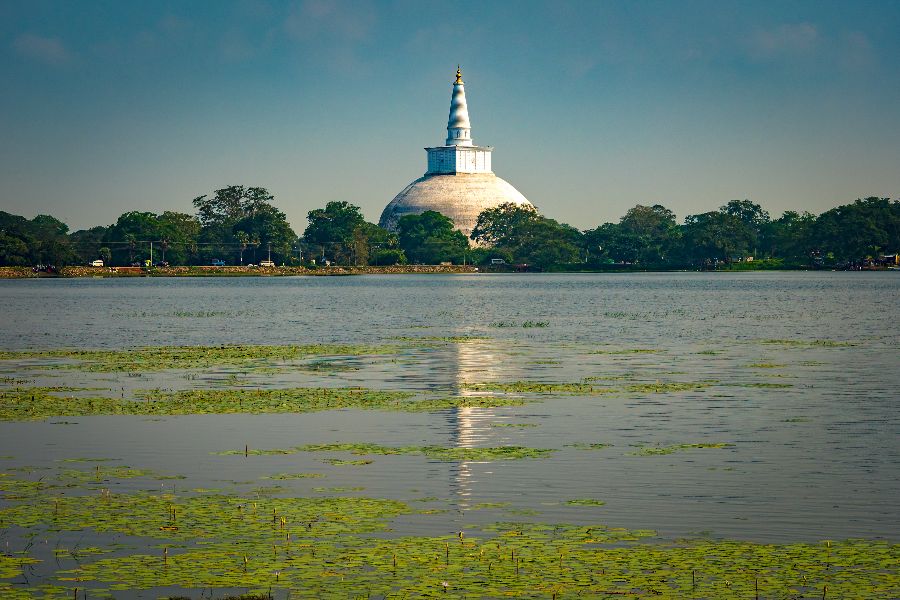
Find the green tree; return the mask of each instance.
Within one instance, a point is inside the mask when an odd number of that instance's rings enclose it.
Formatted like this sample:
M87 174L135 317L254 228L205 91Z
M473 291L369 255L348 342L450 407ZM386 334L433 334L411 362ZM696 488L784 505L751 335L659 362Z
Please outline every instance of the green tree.
M214 191L212 198L206 195L195 198L192 202L197 211L197 216L203 227L211 227L215 226L229 228L242 219L260 210L264 210L270 206L274 198L264 187L249 187L232 185Z
M296 239L296 235L287 221L285 214L273 205L274 198L265 187L232 186L216 190L211 197L206 195L197 197L193 201L200 224L199 242L202 249L200 253L203 261L229 255L237 249L241 258L247 247L253 252L252 261L256 261L256 251L260 246L271 247L275 259L287 262L293 259L292 249ZM245 241L238 235L242 232L247 236Z
M596 258L646 265L666 265L669 261L670 255L680 236L674 213L661 205L648 206L638 205L628 211L618 224L606 224L585 233L585 242L588 253Z
M820 215L816 221L813 234L817 244L824 253L832 255L836 262L857 261L886 252L895 252L900 250L900 201L892 201L888 198L870 197L863 199L857 199L854 203L836 207Z
M618 240L621 236L621 226L616 223L605 223L594 229L585 231L583 235L583 245L588 261L595 264L611 263L618 261L622 261L620 249L622 243Z
M74 250L68 237L68 226L54 217L47 215L39 215L30 220L20 216L0 211L0 261L6 265L23 265L39 263L60 266L79 262L79 256Z
M454 223L451 219L436 211L426 211L420 214L411 214L401 217L398 222L399 234L399 244L408 259L413 262L427 264L438 264L442 262L463 263L469 244L464 234L455 229Z
M733 257L746 255L754 241L754 233L739 217L720 211L714 211L686 217L682 237L682 253L686 261L695 264L714 263L718 261L729 262Z
M276 261L289 262L293 259L292 248L297 236L286 220L286 216L279 210L271 206L259 206L253 212L237 222L232 228L237 242L241 244L239 235L243 233L252 243L255 258L255 250L260 247L271 249L273 257Z
M749 233L750 240L748 244L747 252L756 255L761 241L761 237L767 225L770 221L769 213L761 208L761 206L745 199L746 200L732 200L720 208L720 212L735 218L743 224Z
M399 239L397 235L373 223L366 222L355 230L358 234L362 229L368 246L368 264L382 266L401 264L407 264L406 256L399 244Z
M400 247L397 235L373 223L363 222L353 229L352 260L353 264L360 265L370 264L383 265L403 264L407 261L405 255Z
M24 217L0 211L0 266L25 266L37 262L35 258L38 242L33 233L30 221Z
M30 252L27 241L20 236L8 233L0 228L0 266L26 266L31 263Z
M525 231L519 235L521 242L514 254L519 261L537 266L544 269L557 265L569 264L582 262L580 251L583 241L581 232L572 226L565 224L561 224L552 219L542 217L541 219L524 227Z
M355 259L354 253L357 246L355 231L364 224L365 220L359 207L344 201L331 201L324 208L310 211L307 218L309 223L303 235L305 242L319 249L318 255L340 263L348 264Z
M810 264L812 255L817 251L817 245L813 237L816 217L808 212L800 213L793 211L785 211L779 219L772 220L764 225L761 237L762 250L767 256L782 258L793 264L806 266Z
M196 261L196 244L199 238L201 227L199 219L193 215L172 211L166 211L156 218L157 224L158 239L162 240L163 252L160 259L165 261L168 256L168 262L175 264L190 264Z
M59 266L78 262L78 256L73 249L68 238L69 227L58 219L49 215L40 214L33 218L30 223L31 234L35 242L31 247L34 261L46 264L51 264Z
M197 218L189 214L172 211L167 211L159 215L151 212L131 211L121 215L115 224L106 229L101 243L112 250L112 264L120 265L141 262L150 258L150 246L153 242L153 261L167 261L176 264L191 264L195 259L195 251L200 231L200 224Z
M78 262L83 264L95 259L99 254L100 248L104 247L103 240L107 231L107 227L101 226L96 226L88 229L77 231L69 235L69 240L72 247L79 257Z
M482 244L506 251L518 262L532 264L541 268L547 268L554 265L581 262L582 234L575 228L540 215L534 207L506 203L494 208L485 210L479 216L472 233L472 239Z
M117 265L126 264L126 257L128 265L135 260L142 261L150 258L150 241L160 240L161 233L157 215L151 212L132 211L121 214L115 223L107 229L102 241L103 245L112 249L112 258L111 263Z
M536 223L541 217L536 208L531 205L520 205L513 203L504 203L494 208L488 209L479 214L477 220L470 237L478 243L488 246L512 248L518 247L523 243L519 236L526 234L529 225Z

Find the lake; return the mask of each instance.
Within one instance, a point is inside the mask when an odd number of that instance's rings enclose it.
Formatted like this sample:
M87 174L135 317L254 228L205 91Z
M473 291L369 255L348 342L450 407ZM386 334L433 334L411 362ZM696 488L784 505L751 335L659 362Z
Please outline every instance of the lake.
M48 473L121 465L182 478L103 477L64 494L214 491L266 498L338 496L395 500L429 510L398 515L390 520L391 532L407 536L442 536L503 521L590 524L653 531L660 540L691 538L786 544L858 538L896 543L900 537L900 369L900 322L897 318L900 274L892 272L723 273L456 275L260 278L0 280L0 348L12 352L66 349L119 350L141 347L243 345L334 345L390 347L373 353L321 354L304 360L216 364L165 369L72 369L35 355L0 360L3 389L55 387L58 394L93 394L141 401L144 389L166 394L182 390L273 390L303 387L400 391L433 396L521 398L518 405L462 406L431 411L342 409L278 414L88 415L0 421L0 471L35 482ZM373 444L383 447L492 448L518 446L553 451L544 456L517 460L445 460L417 452L398 455L308 451L244 456L243 449L277 449L318 444ZM5 529L3 542L20 555L39 537L50 547L110 543L109 538L91 531L55 531L37 526ZM86 561L31 566L32 580L13 589L27 591L54 579L53 571ZM128 539L129 552L154 547L155 542ZM313 473L316 477L260 479L284 473Z

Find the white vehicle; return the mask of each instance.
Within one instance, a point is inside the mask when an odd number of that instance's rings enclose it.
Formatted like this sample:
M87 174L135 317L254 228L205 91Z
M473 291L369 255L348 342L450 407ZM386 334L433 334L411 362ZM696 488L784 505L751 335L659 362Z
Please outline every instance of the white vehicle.
M96 259L90 263L90 266L95 267L103 267L105 262L101 259Z
M275 267L276 265L274 261L270 260L261 260L259 264L260 267Z

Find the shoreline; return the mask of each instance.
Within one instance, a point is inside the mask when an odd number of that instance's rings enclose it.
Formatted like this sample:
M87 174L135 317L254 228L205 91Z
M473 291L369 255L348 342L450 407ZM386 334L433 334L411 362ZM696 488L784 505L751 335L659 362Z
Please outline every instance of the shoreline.
M311 268L290 266L278 267L248 267L230 266L222 267L200 266L164 267L148 269L136 267L95 267L81 266L63 267L56 273L34 272L31 267L0 267L0 279L109 278L160 277L250 277L323 276L385 275L501 273L516 274L515 269L486 266L479 267L470 265L396 265L392 266L335 266ZM845 269L780 268L776 269L763 267L756 269L745 268L709 270L687 269L606 269L556 270L542 271L548 273L574 274L579 273L653 273L686 272L729 273L779 271L805 272L813 270L832 271ZM888 271L892 270L869 268L862 271Z
M58 273L34 272L31 267L0 267L0 279L51 278L89 278L98 277L105 278L138 277L255 277L304 276L339 276L373 274L464 274L480 272L478 267L467 265L404 265L400 266L334 266L313 268L289 266L279 267L257 267L227 266L223 267L203 266L189 266L157 267L150 269L138 267L97 267L81 266L61 267Z

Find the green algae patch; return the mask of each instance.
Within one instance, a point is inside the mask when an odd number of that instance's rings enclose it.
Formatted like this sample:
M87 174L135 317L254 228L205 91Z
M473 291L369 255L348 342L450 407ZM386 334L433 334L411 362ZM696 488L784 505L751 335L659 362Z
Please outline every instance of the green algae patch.
M149 470L139 469L126 466L106 466L98 464L95 469L88 470L68 469L63 469L59 471L57 477L64 482L99 482L117 479L150 478L159 480L180 479L184 479L184 476L174 475L161 475Z
M26 480L13 477L12 473L0 472L0 496L5 500L19 500L31 498L43 492L50 487L48 482L42 480Z
M40 562L39 560L33 558L23 557L16 557L0 554L0 579L7 579L16 577L20 575L22 570L23 566ZM0 590L4 589L0 586Z
M366 409L407 410L405 404L415 395L409 392L372 390L360 388L316 388L189 390L170 392L147 390L138 393L139 400L104 397L61 396L47 388L28 388L15 390L0 390L0 420L36 420L60 416L116 415L160 415L267 413L297 413L348 408Z
M650 393L659 394L678 392L703 390L715 382L699 382L693 383L671 382L666 383L656 382L654 383L642 383L626 385L621 388L623 392L633 394L637 393L642 394Z
M663 352L659 349L637 348L630 349L603 349L592 351L589 354L616 355L643 354L650 354Z
M694 539L662 540L649 530L618 528L600 524L574 525L557 523L497 522L444 535L397 536L390 531L392 520L414 513L427 520L434 511L415 511L400 501L361 497L263 498L212 494L195 496L154 493L106 493L64 497L48 492L0 508L2 527L22 527L31 535L45 536L49 532L92 532L132 536L128 546L93 544L77 551L77 564L49 568L48 583L27 587L10 583L34 557L0 555L0 594L4 598L72 598L74 588L89 589L91 597L109 592L177 587L192 597L202 589L237 589L280 597L485 597L550 598L603 597L683 599L822 597L825 588L829 598L892 598L900 592L900 545L870 540L826 541L818 543L764 544L725 540ZM571 507L601 506L597 499L575 499L564 502ZM74 558L76 549L59 548L56 557ZM506 503L484 503L472 509L504 508ZM359 491L355 488L322 488L321 493ZM146 541L137 551L135 540Z
M434 446L406 446L398 447L359 443L346 443L342 444L313 444L297 447L298 451L312 452L329 451L345 451L359 455L421 455L431 459L446 461L480 461L513 460L529 458L542 458L552 453L553 449L542 449L517 446L507 446L483 448L469 448Z
M750 382L748 383L733 383L721 384L727 386L736 387L757 388L764 389L768 388L773 389L784 389L793 387L793 384L765 382Z
M799 347L851 347L859 345L855 342L830 340L824 339L806 340L788 339L764 339L759 342L763 344Z
M40 351L0 351L0 361L18 361L36 359L59 359L51 365L44 362L36 368L61 368L97 372L131 372L198 369L227 366L242 366L251 367L255 364L270 366L272 361L290 361L323 356L352 356L394 354L405 348L399 345L323 344L283 345L166 346L113 350L70 350L64 349Z
M229 450L213 453L219 455L270 455L293 454L301 452L348 452L358 455L418 455L441 461L480 461L513 460L532 458L543 458L555 451L551 449L530 448L519 446L506 446L482 448L469 448L434 446L388 446L366 443L335 443L333 444L311 444L289 448L261 450L257 449ZM341 461L340 464L352 464L352 461ZM338 463L329 460L333 465Z
M520 324L516 321L500 321L490 324L489 327L500 328L544 328L549 327L550 323L547 321L540 321L526 320Z
M327 458L322 461L335 466L362 466L371 464L375 461L366 459L345 459L331 458Z
M631 456L649 456L668 455L678 452L696 449L725 448L734 447L734 444L726 443L694 443L692 444L682 444L667 446L641 446L634 452L628 454Z
M414 396L411 392L386 391L357 388L303 388L263 389L185 390L172 392L149 391L140 393L148 406L159 405L162 410L161 414L217 414L240 413L297 413L348 408L365 409L389 409L397 407Z
M471 510L479 510L500 509L509 507L512 504L509 502L482 502L471 505L468 509Z
M491 396L458 396L434 397L409 392L340 387L305 387L270 389L254 389L240 388L184 390L177 391L143 390L137 392L137 400L107 397L63 396L55 388L34 387L0 391L0 421L40 420L53 417L105 415L172 416L177 415L299 413L344 409L379 410L413 412L430 412L459 408L488 408L524 405L526 400Z
M607 448L612 447L612 444L604 443L575 443L566 446L582 450L602 450Z
M396 405L396 409L411 412L432 412L460 408L493 408L519 406L527 404L525 400L518 398L491 396L457 396L453 397L429 398L420 399Z
M615 387L594 385L589 382L576 383L556 382L515 381L513 382L463 383L464 389L480 392L489 392L523 394L561 394L584 395L665 393L702 390L710 386L712 382L697 382L693 383L677 382L637 383Z
M300 451L295 448L282 448L264 449L246 448L243 450L229 450L210 453L214 455L226 456L233 455L256 456L290 455Z
M315 538L351 532L360 533L384 530L389 519L412 511L400 501L365 498L248 498L218 494L182 495L151 493L116 494L104 489L100 494L64 496L47 494L37 499L0 509L0 521L4 526L37 527L54 531L79 531L87 529L102 533L116 533L148 538L192 543L196 540L221 538L234 540L269 542L272 538L274 524L279 536L289 533L295 538Z
M293 480L313 478L322 478L326 476L318 473L282 473L269 476L264 476L260 479L279 480Z
M565 502L565 504L573 506L604 506L606 503L603 501L595 499L570 499Z
M487 336L465 335L458 336L431 336L415 337L399 336L388 338L395 341L418 343L425 342L465 343L468 342L479 342L493 339Z
M25 588L19 583L15 584L7 580L15 578L22 578L24 569L42 561L30 557L12 556L5 554L0 554L0 598L7 600L30 600L37 597L38 590L30 588ZM68 597L73 597L69 593ZM41 597L50 597L42 595Z

